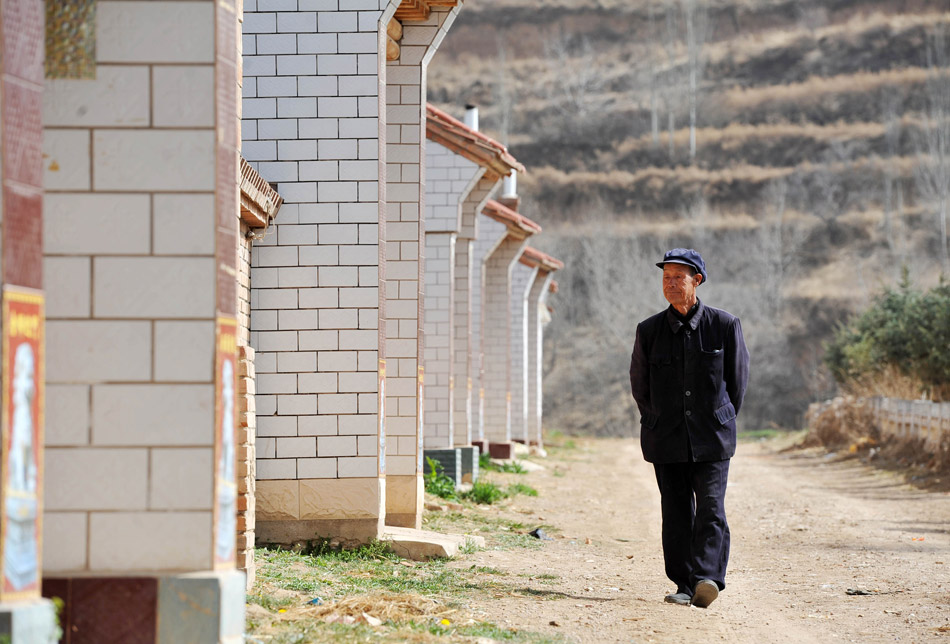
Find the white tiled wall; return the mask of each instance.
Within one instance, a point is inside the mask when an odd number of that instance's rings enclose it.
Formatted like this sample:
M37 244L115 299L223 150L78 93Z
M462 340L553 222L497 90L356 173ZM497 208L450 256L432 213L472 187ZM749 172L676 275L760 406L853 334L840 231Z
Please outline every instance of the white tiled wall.
M546 303L553 274L540 268L538 273L531 287L527 297L528 309L528 355L526 379L527 383L526 416L526 424L529 443L542 444L542 376L543 354L543 318L546 318Z
M464 425L457 433L454 427L457 415L454 408L456 402L455 387L467 387L467 373L459 382L453 364L456 352L453 335L456 279L456 242L461 223L463 205L487 170L435 141L428 141L426 149L426 190L425 321L424 329L425 337L424 361L425 373L425 448L442 448L469 442L467 417L463 416ZM466 336L463 344L466 354L468 349Z
M210 0L171 2L102 0L97 7L97 71L96 80L46 80L43 106L45 173L44 271L48 298L46 500L44 523L44 573L152 570L206 570L211 568L213 465L215 270L215 3Z
M511 308L513 267L527 242L508 236L484 259L484 300L481 313L483 324L482 346L484 403L483 422L485 439L491 442L505 442L511 440L511 367L512 353L511 349L512 319Z
M508 236L507 226L479 213L477 220L478 237L473 244L473 266L471 286L471 314L472 322L470 348L470 366L472 382L472 403L471 408L472 440L484 440L488 438L485 432L485 385L484 358L486 322L484 318L486 267L486 260ZM507 339L503 343L507 347Z
M529 439L527 431L528 363L529 341L528 330L528 296L538 271L537 267L529 267L519 261L512 265L511 308L511 439L527 443Z
M255 244L252 260L252 345L256 350L258 433L258 479L328 479L378 476L382 467L379 457L377 376L380 353L380 165L381 161L380 24L395 12L396 0L252 0L245 2L243 154L263 178L275 184L285 203L266 237Z
M492 193L497 189L502 181L484 175L461 203L461 228L456 245L455 268L455 298L453 316L453 334L455 398L454 411L455 445L466 445L481 438L481 426L479 422L479 392L480 346L475 339L480 332L480 319L475 313L476 301L481 301L474 296L477 285L481 283L480 261L475 258L476 247L475 240L479 232L478 222L483 219L479 214Z

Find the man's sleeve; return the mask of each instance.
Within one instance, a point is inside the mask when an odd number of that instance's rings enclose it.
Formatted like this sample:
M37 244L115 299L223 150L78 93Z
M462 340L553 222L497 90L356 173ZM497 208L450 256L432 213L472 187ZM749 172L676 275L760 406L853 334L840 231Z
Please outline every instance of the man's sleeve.
M642 337L641 325L638 325L631 361L630 372L630 378L632 394L638 406L641 416L651 408L650 399L649 370L649 365Z
M727 335L726 342L725 371L724 375L727 392L737 414L741 407L748 384L749 374L749 353L744 340L740 321L737 317L733 322L731 329L731 333Z

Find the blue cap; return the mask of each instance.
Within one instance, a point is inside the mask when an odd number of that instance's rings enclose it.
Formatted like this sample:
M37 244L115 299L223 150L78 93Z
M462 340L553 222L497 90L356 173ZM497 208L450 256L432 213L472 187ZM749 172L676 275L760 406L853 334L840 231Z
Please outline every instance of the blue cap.
M666 252L662 261L655 264L661 268L668 263L673 263L686 265L691 267L699 273L703 278L701 283L705 283L708 279L704 260L698 252L692 249L680 248L675 248Z

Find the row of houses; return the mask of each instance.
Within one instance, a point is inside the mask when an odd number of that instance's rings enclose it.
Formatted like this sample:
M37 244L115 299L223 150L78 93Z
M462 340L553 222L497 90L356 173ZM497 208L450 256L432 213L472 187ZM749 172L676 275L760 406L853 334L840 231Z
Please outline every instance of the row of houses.
M240 642L254 543L289 543L326 537L365 542L402 527L402 539L421 539L424 456L456 464L455 476L475 475L478 449L508 458L514 442L541 445L541 336L560 263L530 245L542 227L518 213L515 177L525 170L503 146L479 132L474 109L462 121L426 104L426 69L461 8L459 0L245 0L74 0L68 3L15 0L0 7L0 90L3 428L0 632L19 642L55 641L52 597L62 598L62 642Z

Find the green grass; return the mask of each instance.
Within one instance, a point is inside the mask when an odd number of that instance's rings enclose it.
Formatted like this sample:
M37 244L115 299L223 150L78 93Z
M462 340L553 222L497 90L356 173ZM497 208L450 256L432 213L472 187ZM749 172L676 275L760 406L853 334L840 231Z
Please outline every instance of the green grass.
M517 483L508 486L507 493L509 496L522 495L534 497L538 497L538 493L536 489L526 484L521 483Z
M488 460L483 466L480 459L480 469L499 472L519 474L525 474L528 472L519 461L506 461L498 463L493 462L489 459L485 459Z
M385 549L385 544L376 542L351 550L333 549L323 540L313 543L308 551L299 553L281 549L261 548L256 550L257 582L248 597L248 603L264 607L272 617L261 618L259 612L247 622L248 642L286 643L321 642L394 642L423 641L419 636L426 633L436 638L424 641L456 641L460 638L490 637L498 641L522 643L541 643L558 641L485 622L470 624L443 623L439 620L424 619L397 624L387 622L376 628L363 624L328 624L319 619L303 616L293 619L279 619L280 611L304 605L312 598L319 597L327 604L352 596L377 591L417 595L437 600L445 606L464 610L466 599L490 593L514 592L516 588L505 584L506 573L489 566L455 566L452 559L438 559L425 562L406 562ZM514 522L496 522L495 528L510 530L524 527Z
M467 491L462 495L464 499L469 500L477 504L485 504L490 505L506 497L508 494L497 485L485 479L479 479L473 484L471 489Z
M743 441L751 441L774 438L780 436L784 436L787 432L779 429L769 428L770 429L746 430L738 433L738 440Z

